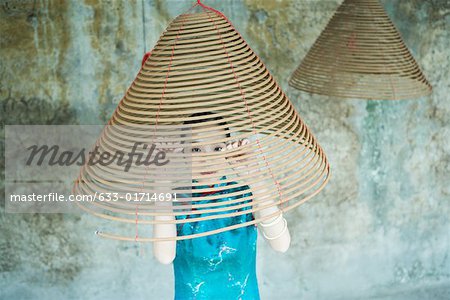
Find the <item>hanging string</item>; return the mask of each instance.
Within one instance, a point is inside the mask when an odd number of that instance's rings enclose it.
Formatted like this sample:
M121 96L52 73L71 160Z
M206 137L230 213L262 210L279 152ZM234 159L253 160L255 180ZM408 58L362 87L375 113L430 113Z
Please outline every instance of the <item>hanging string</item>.
M230 66L233 73L236 84L240 91L243 101L244 99L245 106L253 128L253 132L256 138L257 145L272 178L277 188L279 194L280 200L280 205L282 211L283 209L283 199L281 189L279 182L275 179L274 175L264 154L258 138L253 118L247 103L247 101L244 90L242 88L239 81L238 76L235 71L229 54L227 50L223 41L222 36L218 28L216 23L206 11L206 13L210 20L214 25L219 35L220 40L224 51L227 57ZM234 27L230 21L220 12L212 8L202 4L199 0L196 2L202 7L204 11L209 10L217 14L226 20L240 36L245 43L245 40Z
M143 35L143 40L144 56L147 52L146 45L146 30L145 15L145 11L144 0L141 0L142 12L142 17Z

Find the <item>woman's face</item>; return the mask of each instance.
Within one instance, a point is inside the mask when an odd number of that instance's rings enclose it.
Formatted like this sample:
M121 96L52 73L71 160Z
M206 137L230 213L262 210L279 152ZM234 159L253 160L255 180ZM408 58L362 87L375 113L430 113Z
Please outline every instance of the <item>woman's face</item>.
M191 151L192 151L193 170L192 171L193 177L202 183L217 183L217 181L222 175L219 169L228 165L226 160L223 156L222 158L210 156L206 157L201 155L207 153L220 152L225 151L226 143L217 141L217 140L226 138L226 130L214 125L212 126L202 126L197 128L202 129L209 128L209 130L200 134L193 132L192 135L193 142L206 142L207 144L198 146L192 145ZM204 164L209 161L208 165L204 166L196 164ZM204 137L205 134L212 135L211 137ZM200 178L197 176L206 176L206 178Z

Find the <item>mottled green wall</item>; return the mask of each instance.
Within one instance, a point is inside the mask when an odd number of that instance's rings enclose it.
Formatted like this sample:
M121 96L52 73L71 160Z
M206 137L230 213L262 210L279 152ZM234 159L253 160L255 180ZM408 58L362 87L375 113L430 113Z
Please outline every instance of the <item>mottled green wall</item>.
M227 15L282 86L327 153L332 167L332 178L326 189L316 197L287 215L292 234L292 248L285 254L274 253L261 238L258 243L258 273L262 299L450 299L450 98L450 3L445 0L382 0L383 4L434 88L432 97L395 102L342 100L296 92L286 84L289 76L311 46L339 4L340 0L282 0L204 1ZM150 50L171 19L188 8L194 1L144 0L145 22L143 18L141 1L88 1L0 0L0 108L2 124L102 124L106 122L136 74L145 49ZM2 213L0 243L0 299L173 299L172 267L160 265L152 258L150 244L140 249L131 244L99 239L92 233L98 228L98 220L88 215L18 215Z

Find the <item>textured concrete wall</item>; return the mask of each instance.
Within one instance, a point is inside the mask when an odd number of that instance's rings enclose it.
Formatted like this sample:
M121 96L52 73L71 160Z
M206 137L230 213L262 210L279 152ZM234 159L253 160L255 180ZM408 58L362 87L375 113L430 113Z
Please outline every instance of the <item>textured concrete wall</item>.
M450 108L449 97L450 75L450 6L447 0L386 0L382 2L434 88L432 97L395 102L342 100L297 92L286 85L289 75L304 56L339 4L341 0L283 0L209 1L204 2L224 12L264 62L286 92L327 153L332 167L332 178L326 189L316 197L287 215L293 238L290 250L284 254L274 253L260 237L258 244L258 272L261 295L265 299L450 299ZM149 51L171 19L188 8L194 1L91 1L1 0L0 5L0 116L2 124L102 124L106 122L136 74L145 48ZM140 249L132 244L99 239L93 234L100 221L89 215L17 215L0 213L0 299L173 299L173 278L171 266L160 266L152 257L150 244Z

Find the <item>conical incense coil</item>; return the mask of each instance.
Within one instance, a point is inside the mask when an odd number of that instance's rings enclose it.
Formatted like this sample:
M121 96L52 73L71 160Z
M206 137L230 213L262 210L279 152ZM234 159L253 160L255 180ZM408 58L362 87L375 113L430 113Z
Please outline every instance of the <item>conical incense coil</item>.
M410 52L405 45L399 33L385 12L378 0L345 0L337 10L321 34L291 77L289 83L292 87L306 92L346 98L394 100L414 98L429 95L432 89Z
M168 178L178 183L176 191L193 197L179 205L173 204L171 210L162 211L156 201L143 202L121 201L112 202L98 201L76 203L83 209L97 216L131 226L131 230L124 233L113 232L121 226L111 226L98 234L104 237L121 240L145 242L187 239L208 235L258 223L295 208L317 194L329 181L329 165L325 154L284 93L261 61L227 19L219 12L203 8L201 12L185 13L175 18L163 34L150 54L144 58L142 67L112 116L96 144L99 150L131 152L136 142L145 142L150 145L165 139L177 144L174 148L181 150L168 153L171 160L164 170L151 165L147 167L131 168L126 172L118 165L84 165L72 191L77 194L114 193L152 193L164 186L161 182ZM152 224L177 224L213 219L228 219L251 212L258 216L258 211L276 206L281 210L237 224L190 235L157 238L148 236ZM227 149L226 144L246 138L248 143L237 148ZM193 152L192 148L211 147L219 144L225 147L215 147L213 152ZM253 197L259 192L252 187L262 183L267 189L263 196ZM218 202L232 187L234 191L225 195L237 198L226 202ZM240 167L253 172L250 174L235 173ZM209 180L207 187L197 180ZM162 221L155 216L171 217Z

